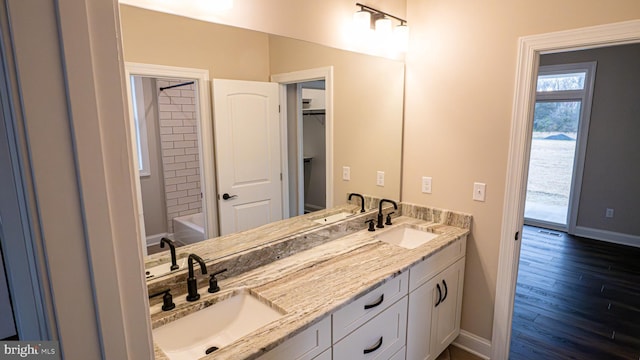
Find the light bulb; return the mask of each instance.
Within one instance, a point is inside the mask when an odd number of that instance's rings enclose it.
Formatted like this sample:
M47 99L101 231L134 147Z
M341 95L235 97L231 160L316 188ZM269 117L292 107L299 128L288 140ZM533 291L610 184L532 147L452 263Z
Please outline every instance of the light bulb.
M353 20L354 26L357 31L365 31L370 29L371 25L371 13L367 11L361 10L356 12L355 12L353 16Z
M389 37L392 33L392 23L391 19L386 18L382 18L375 21L375 29L376 33L383 37Z
M395 46L396 46L398 51L402 52L406 52L408 48L409 32L408 25L404 24L399 25L394 28L393 34Z

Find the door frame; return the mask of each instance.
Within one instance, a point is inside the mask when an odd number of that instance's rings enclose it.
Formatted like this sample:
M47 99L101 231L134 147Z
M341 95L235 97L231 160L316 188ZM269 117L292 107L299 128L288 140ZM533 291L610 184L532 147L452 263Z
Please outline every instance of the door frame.
M138 163L136 146L137 140L135 139L136 133L131 96L130 76L135 75L150 77L164 77L197 80L198 92L198 108L197 106L200 155L199 159L201 171L201 186L203 206L206 213L204 226L205 238L211 238L217 236L219 231L217 224L217 207L215 186L215 173L213 151L213 134L209 88L210 84L209 71L204 69L189 68L130 62L125 62L125 73L127 96L129 103L129 124L134 157L134 163ZM133 181L135 185L135 189L137 200L137 224L141 232L141 244L146 257L146 237L144 229L144 220L138 167L134 165L135 171Z
M280 93L281 103L285 102L287 98L286 93L286 85L318 80L325 80L325 128L326 184L325 207L329 208L333 207L333 194L334 190L333 177L333 83L333 66L323 67L271 75L271 82L276 82L280 84ZM283 211L288 217L289 211L289 185L288 176L289 172L288 163L287 124L287 106L282 105L280 115L281 123L283 167ZM297 157L302 161L302 149L298 145ZM298 169L298 179L301 178L302 169ZM298 192L300 193L301 184L299 180ZM300 144L300 135L298 135L298 144Z
M543 34L521 37L518 43L518 57L510 140L503 208L500 247L492 338L492 359L508 359L511 334L511 328L521 241L518 241L522 231L524 219L524 207L530 150L531 132L533 120L533 109L535 101L535 86L541 54L564 52L636 43L640 42L640 19L622 22Z

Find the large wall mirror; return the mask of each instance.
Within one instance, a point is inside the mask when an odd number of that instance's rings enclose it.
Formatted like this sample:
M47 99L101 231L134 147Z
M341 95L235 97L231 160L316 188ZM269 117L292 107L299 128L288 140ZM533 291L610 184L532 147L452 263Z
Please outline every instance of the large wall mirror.
M274 81L272 76L322 69L331 69L332 115L331 124L323 111L322 94L327 84L321 78L280 87L280 96L287 98L287 93L299 91L304 93L303 121L304 127L305 161L302 170L289 167L291 191L286 196L290 213L283 214L284 218L325 207L345 204L350 192L397 200L400 196L404 74L404 62L340 50L299 40L172 15L121 4L120 11L125 62L208 71L209 80L220 79L265 82ZM217 164L224 155L214 144L198 144L198 141L214 142L215 135L203 136L198 131L214 131L215 126L200 127L198 116L212 116L199 110L198 95L205 95L212 104L216 94L211 94L211 83L203 88L196 76L172 76L154 75L150 72L129 80L142 106L135 107L138 117L146 119L145 131L149 140L147 154L137 154L147 161L156 177L154 181L141 163L141 181L147 237L180 231L168 219L174 216L190 216L211 209L202 221L207 228L207 218L213 218L213 228L217 225L217 199L224 191L209 182L216 182L217 168L213 166L213 179L202 180L202 162L197 149L210 146ZM179 175L189 180L178 185L172 178ZM304 192L304 202L297 204L296 193ZM305 180L297 183L292 173L300 173ZM296 140L291 133L281 135L290 142ZM379 171L384 173L383 184L379 184ZM200 199L200 193L206 193L204 205ZM326 153L331 153L332 162L324 158ZM348 181L343 178L348 167ZM331 147L328 151L322 147L327 144ZM323 163L330 167L321 170ZM332 189L328 197L325 189ZM328 172L331 178L323 179ZM331 125L331 131L324 130ZM331 137L329 142L323 136Z

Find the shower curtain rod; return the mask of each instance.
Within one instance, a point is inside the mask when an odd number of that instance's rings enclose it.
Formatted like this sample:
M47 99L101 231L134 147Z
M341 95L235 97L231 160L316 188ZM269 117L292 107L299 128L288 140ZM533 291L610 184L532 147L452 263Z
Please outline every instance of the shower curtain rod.
M179 84L163 87L159 87L160 91L164 91L164 90L173 88L178 87L194 84L196 82L192 81L189 81L191 82L187 82Z

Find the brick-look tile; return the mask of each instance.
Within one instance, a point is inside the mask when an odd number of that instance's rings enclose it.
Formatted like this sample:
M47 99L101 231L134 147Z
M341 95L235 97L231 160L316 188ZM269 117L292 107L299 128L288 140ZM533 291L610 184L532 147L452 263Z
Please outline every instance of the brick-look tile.
M164 167L165 171L174 170L184 170L186 167L185 163L177 162L176 163L170 164L166 164Z
M176 156L175 159L176 162L181 162L186 163L185 166L186 164L185 168L189 168L188 163L189 165L189 162L195 161L196 157L195 155L185 155L181 156Z
M173 134L165 134L160 136L162 142L163 141L181 141L185 140L183 134L175 134L171 133Z

